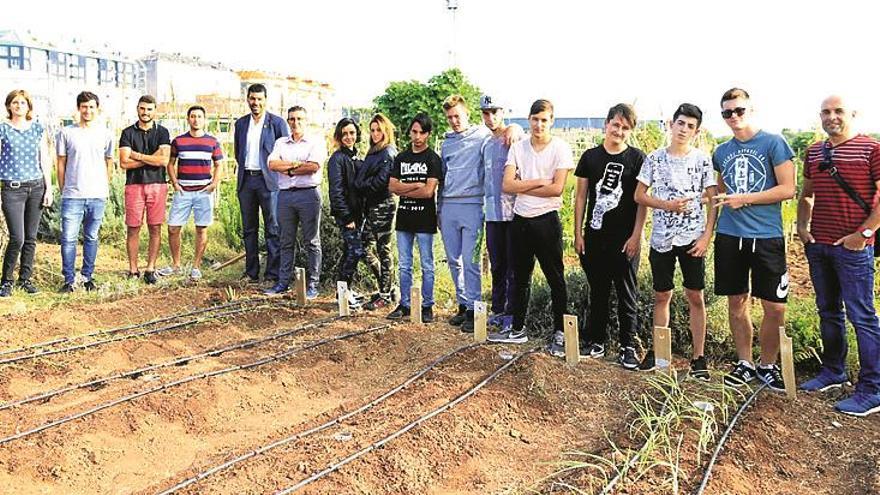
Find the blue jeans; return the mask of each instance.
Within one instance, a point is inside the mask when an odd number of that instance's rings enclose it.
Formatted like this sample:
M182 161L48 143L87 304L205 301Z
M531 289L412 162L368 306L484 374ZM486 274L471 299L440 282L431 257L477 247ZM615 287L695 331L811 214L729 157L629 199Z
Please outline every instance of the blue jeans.
M458 304L463 305L472 310L474 301L481 300L480 243L484 217L482 203L471 203L465 204L453 203L444 205L440 221L440 228L450 271L455 287Z
M81 273L86 280L91 280L94 271L98 248L98 237L101 224L103 219L105 206L105 199L99 198L82 199L78 198L62 198L61 213L61 240L62 272L65 284L73 283L75 279L75 268L76 250L81 224L83 228L83 259Z
M860 365L859 381L856 386L857 391L873 394L880 393L880 326L874 305L874 266L873 247L868 247L861 251L851 251L842 246L815 243L806 245L805 249L816 296L816 302L820 318L820 327L824 350L823 355L823 366L834 375L844 374L847 351L847 343L844 311L855 329L858 346Z
M397 239L400 287L401 294L400 305L407 307L411 307L411 289L413 282L412 270L413 264L413 246L416 241L418 245L422 276L422 283L421 294L423 307L433 306L434 302L433 295L434 279L433 244L434 234L397 231Z

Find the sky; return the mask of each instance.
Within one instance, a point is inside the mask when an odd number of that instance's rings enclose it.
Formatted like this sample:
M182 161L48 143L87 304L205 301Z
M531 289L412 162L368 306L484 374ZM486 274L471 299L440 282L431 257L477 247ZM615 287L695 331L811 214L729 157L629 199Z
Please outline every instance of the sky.
M224 3L152 1L148 4L99 0L86 3L31 0L0 16L0 28L30 29L38 37L82 39L136 56L154 50L198 56L239 69L262 69L331 82L344 106L368 106L393 80L426 80L450 67L453 61L474 84L507 104L510 117L524 117L532 100L545 97L554 103L557 117L603 116L610 106L619 102L634 103L641 118L668 118L680 102L695 103L705 111L704 126L717 134L729 133L719 114L719 95L735 85L750 91L760 126L768 130L817 128L821 100L831 93L842 93L860 113L857 126L865 132L880 132L880 101L876 65L878 2L840 0L833 2L796 2L741 0L591 2L566 0L516 1L488 0L457 0L454 24L445 0L350 0Z

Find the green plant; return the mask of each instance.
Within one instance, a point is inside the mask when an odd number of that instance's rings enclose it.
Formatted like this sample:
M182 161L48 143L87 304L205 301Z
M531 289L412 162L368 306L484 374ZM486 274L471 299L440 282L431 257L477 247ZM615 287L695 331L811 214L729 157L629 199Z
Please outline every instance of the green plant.
M405 149L409 142L409 137L407 132L409 121L419 112L426 112L434 122L434 130L432 134L432 147L436 148L443 136L446 125L445 113L442 108L442 101L451 94L459 94L464 97L472 114L474 123L479 123L477 115L473 113L478 107L480 89L468 81L460 69L452 68L434 76L425 83L413 80L409 81L398 81L390 83L383 94L373 99L376 110L388 116L397 129L398 143L397 149Z

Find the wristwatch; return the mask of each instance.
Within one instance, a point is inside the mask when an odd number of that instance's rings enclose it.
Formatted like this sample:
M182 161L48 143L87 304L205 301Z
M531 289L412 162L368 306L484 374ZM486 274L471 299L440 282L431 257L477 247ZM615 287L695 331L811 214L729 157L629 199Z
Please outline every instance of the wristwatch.
M864 238L867 239L871 239L874 235L875 231L867 227L860 231L860 235Z

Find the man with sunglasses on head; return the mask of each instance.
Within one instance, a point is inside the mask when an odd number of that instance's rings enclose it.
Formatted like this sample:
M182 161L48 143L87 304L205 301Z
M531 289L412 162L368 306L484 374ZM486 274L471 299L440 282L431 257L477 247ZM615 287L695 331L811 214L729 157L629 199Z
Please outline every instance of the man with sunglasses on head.
M715 244L715 293L728 297L729 322L739 358L732 372L724 377L724 383L737 388L759 378L773 391L784 391L784 382L776 361L779 351L779 327L783 325L789 285L781 210L782 201L793 198L795 193L793 151L783 137L758 129L752 121L753 111L749 94L741 88L732 88L724 93L721 99L722 118L733 132L733 138L717 147L713 155L713 165L718 174L718 184L722 193L715 196L715 206L720 207ZM750 295L761 300L764 313L759 335L761 351L760 364L756 367L752 362L752 323L750 315Z
M880 185L880 142L870 137L856 133L851 125L856 113L842 97L833 95L822 102L819 116L829 139L814 144L808 149L804 162L804 180L798 207L797 224L799 237L803 241L816 297L823 346L822 369L818 375L800 386L802 390L823 392L849 384L846 371L847 339L844 311L855 329L859 353L860 370L855 392L852 396L836 403L835 408L842 413L863 417L880 410L880 327L874 305L874 233L880 225L880 208L875 198Z

